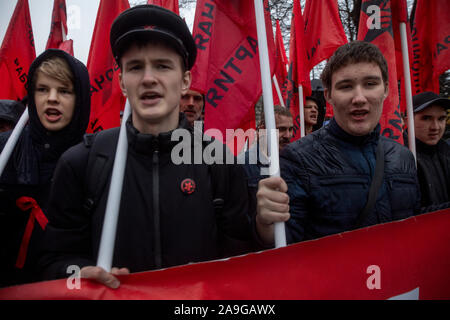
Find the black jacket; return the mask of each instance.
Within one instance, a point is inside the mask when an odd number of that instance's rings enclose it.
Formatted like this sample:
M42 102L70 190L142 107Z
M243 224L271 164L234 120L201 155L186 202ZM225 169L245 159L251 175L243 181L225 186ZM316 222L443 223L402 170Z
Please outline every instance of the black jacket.
M373 132L365 136L358 137L350 135L340 128L333 117L328 125L289 145L282 151L280 160L281 174L288 186L291 218L287 221L287 234L288 242L295 242L317 238L354 229L357 219L367 202L369 189L374 171L376 160L375 154L378 143L383 143L385 157L384 176L373 211L361 225L366 226L406 218L418 213L420 208L420 194L413 155L407 148L388 138L379 135L380 131L379 124Z
M427 145L416 138L416 149L418 173L419 182L422 196L421 201L422 207L441 204L445 203L450 201L450 146L444 140L440 140L436 145L432 146Z
M242 168L236 165L224 165L225 175L225 204L221 213L214 212L213 203L213 183L211 177L211 166L204 164L185 164L175 165L171 159L171 154L178 142L170 140L172 131L155 136L140 133L131 125L131 116L127 123L128 151L117 229L113 262L112 266L129 268L131 272L137 272L214 259L245 252L252 236L252 231L247 213L248 207L247 190ZM68 150L61 158L56 170L49 210L49 225L47 229L45 245L46 253L40 260L44 279L50 279L69 276L66 272L68 265L77 265L81 268L87 265L96 265L109 184L101 192L98 203L92 213L83 208L86 195L86 166L89 156L89 148L84 144L80 144ZM186 179L192 179L195 184L195 192L188 194L182 191L181 184ZM180 128L190 129L188 122L181 115ZM111 148L115 148L118 139L111 142Z
M0 179L0 238L0 286L33 281L34 276L32 271L43 230L36 222L34 227L28 250L26 264L22 270L14 267L22 240L24 230L30 213L19 210L16 205L16 200L22 196L33 197L46 215L47 205L52 176L59 158L64 151L81 141L87 127L90 111L90 86L87 68L79 61L63 51L55 49L49 49L36 58L29 69L28 78L33 80L36 70L44 60L56 56L62 57L69 65L74 75L74 89L76 96L75 108L71 122L64 128L56 132L47 131L40 121L36 109L34 98L34 89L31 85L28 89L28 103L29 121L22 132L9 161ZM12 132L0 133L0 150L2 150Z

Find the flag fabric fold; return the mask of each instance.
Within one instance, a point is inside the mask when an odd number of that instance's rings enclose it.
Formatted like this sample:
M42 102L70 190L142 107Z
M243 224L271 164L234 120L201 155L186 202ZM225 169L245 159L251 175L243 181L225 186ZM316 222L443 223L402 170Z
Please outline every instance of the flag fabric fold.
M119 68L112 54L110 47L109 31L114 20L121 12L129 8L128 0L101 0L99 6L88 58L87 67L89 72L91 84L91 114L87 132L91 133L119 126L120 124L120 111L123 110L126 100L121 91L119 81Z
M25 86L27 82L27 73L32 62L36 57L33 33L30 15L28 0L18 0L0 49L0 99L21 100L26 94Z

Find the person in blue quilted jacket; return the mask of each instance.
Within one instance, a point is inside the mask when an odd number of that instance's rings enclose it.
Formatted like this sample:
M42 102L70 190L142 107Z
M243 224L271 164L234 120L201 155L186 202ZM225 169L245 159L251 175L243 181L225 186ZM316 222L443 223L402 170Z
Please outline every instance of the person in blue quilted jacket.
M328 62L321 76L325 88L324 93L327 101L333 106L334 116L326 126L287 146L280 155L281 178L273 177L259 181L257 198L257 215L258 227L266 229L264 241L269 244L273 241L273 222L285 221L287 242L291 243L318 238L362 227L410 217L420 211L420 194L413 154L405 147L395 141L380 135L380 120L384 101L389 94L388 69L386 61L379 49L375 45L355 40L338 48ZM374 176L378 149L379 163L384 163L384 169L380 171L381 182L375 189L373 205L368 205L369 192ZM391 84L392 88L396 89L396 84Z

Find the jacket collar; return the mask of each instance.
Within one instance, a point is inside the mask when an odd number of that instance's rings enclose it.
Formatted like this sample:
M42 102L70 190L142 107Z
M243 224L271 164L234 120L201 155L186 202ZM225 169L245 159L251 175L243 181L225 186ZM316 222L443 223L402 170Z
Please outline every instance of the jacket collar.
M175 145L179 143L179 141L172 141L171 138L173 131L177 129L183 129L188 130L191 134L193 130L190 126L183 113L180 113L179 122L178 126L176 129L156 135L140 133L132 124L132 116L129 117L126 124L128 141L129 146L139 153L146 154L152 154L156 149L160 152L170 152Z
M378 124L372 132L366 135L362 136L355 136L348 133L341 128L337 123L334 117L333 117L330 122L328 126L329 130L331 134L339 139L352 144L357 145L364 145L371 142L375 142L378 140L380 133L380 124Z

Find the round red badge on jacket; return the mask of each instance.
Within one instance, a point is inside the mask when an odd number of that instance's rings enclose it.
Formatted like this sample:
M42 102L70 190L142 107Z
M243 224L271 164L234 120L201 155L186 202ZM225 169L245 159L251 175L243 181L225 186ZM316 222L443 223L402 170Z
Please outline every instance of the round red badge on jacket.
M186 178L188 179L184 179L181 183L181 189L183 193L188 194L192 194L195 190L196 186L194 181L192 179Z

